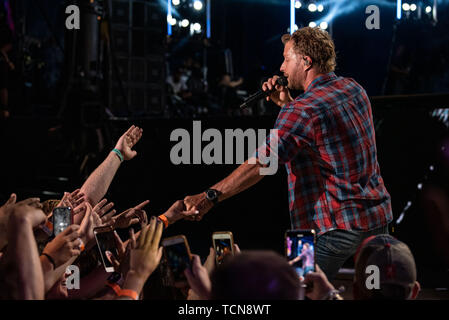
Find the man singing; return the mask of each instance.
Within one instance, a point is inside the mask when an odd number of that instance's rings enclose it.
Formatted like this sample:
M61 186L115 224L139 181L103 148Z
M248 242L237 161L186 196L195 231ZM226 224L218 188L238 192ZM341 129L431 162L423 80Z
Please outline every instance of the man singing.
M277 75L269 79L261 86L264 91L275 89L267 98L281 107L275 126L278 134L278 147L276 151L267 144L267 153L275 152L280 163L285 163L288 176L289 209L293 229L313 229L317 230L316 262L331 281L345 261L354 254L358 246L367 236L388 233L388 223L392 221L391 201L381 176L376 153L375 135L370 102L364 89L352 79L335 76L336 57L334 43L327 32L318 28L305 27L292 34L282 36L284 61L280 70L288 80L288 87L276 85ZM247 160L227 177L202 193L184 198L184 202L188 210L195 208L200 212L195 220L200 220L214 205L250 187L262 179L259 169L265 166L258 160L254 162ZM288 88L305 91L294 99L290 96Z

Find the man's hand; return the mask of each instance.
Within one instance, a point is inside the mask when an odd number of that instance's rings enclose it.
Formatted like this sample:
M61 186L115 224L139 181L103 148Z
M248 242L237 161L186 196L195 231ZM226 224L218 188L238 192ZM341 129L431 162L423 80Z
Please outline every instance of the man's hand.
M112 252L108 251L105 252L106 256L113 266L115 271L123 274L127 274L129 267L129 261L128 257L130 250L131 246L131 242L135 244L135 237L133 229L131 227L130 232L130 241L128 244L128 248L126 245L121 239L117 232L114 229L113 233L117 250L117 257Z
M93 233L94 225L94 221L92 213L93 209L89 202L85 201L83 204L85 208L85 211L83 219L81 222L79 231L80 235L84 236L85 238L85 244L89 243L90 241L94 239L94 231Z
M72 257L80 255L81 251L80 247L82 243L81 241L79 232L80 226L76 225L71 225L60 233L51 241L44 247L43 253L47 254L54 260L56 268L64 264L72 258Z
M215 262L216 264L215 257L215 251L213 247L210 247L209 255L208 256L203 266L205 267L208 272L209 275L212 275L211 274L215 268Z
M197 296L201 299L207 299L210 297L211 287L211 283L208 271L205 267L201 265L201 261L199 255L192 255L192 270L186 269L184 272L191 288Z
M181 200L177 200L164 214L167 219L168 219L168 223L171 224L175 223L175 222L184 218L189 218L194 217L200 212L194 208L189 209L191 210L186 210L186 208L185 203Z
M316 272L310 272L305 275L304 283L309 287L306 290L306 295L309 299L314 300L320 300L327 295L330 291L335 289L333 285L329 282L326 276L322 270L316 264Z
M44 223L46 218L39 213L35 212L35 208L41 210L42 206L39 198L32 198L26 199L17 203L16 204L17 198L16 194L12 193L7 201L4 205L0 207L0 250L7 244L7 233L8 225L11 215L14 211L14 209L18 207L17 215L13 218L25 218L29 220L30 216L26 217L21 215L28 215L25 211L32 211L35 213L34 217L37 221L38 225L40 224L40 220L44 219ZM26 207L19 208L24 205Z
M84 193L80 192L80 189L77 189L71 193L65 192L63 197L57 206L58 207L71 207L73 211L73 209L74 209L84 202Z
M42 210L42 206L39 201L39 198L31 198L24 200L17 203L12 206L9 220L11 223L14 219L15 223L20 223L25 221L29 223L33 229L44 224L47 218Z
M119 139L115 147L115 148L119 150L123 156L124 160L129 160L133 158L137 155L136 151L132 150L132 148L140 139L142 137L143 129L140 128L133 125L119 138Z
M102 199L98 204L93 207L93 213L92 211L93 217L94 227L99 227L104 225L108 225L109 219L110 221L109 217L113 218L112 217L116 212L116 210L111 210L114 205L115 204L111 202L109 203L108 204L107 199Z
M275 89L270 95L266 97L266 100L269 101L271 100L280 107L294 100L291 96L287 87L281 86L275 83L279 77L279 76L276 75L271 78L270 78L265 82L263 83L262 88L263 91L268 91L273 89L274 88Z
M213 207L213 203L209 200L206 198L206 194L204 192L199 194L191 196L186 196L184 199L184 203L187 211L192 211L192 210L200 212L195 216L191 216L185 218L188 220L191 220L200 221L205 214Z
M4 222L6 225L8 220L10 211L16 203L17 198L16 194L12 193L10 196L10 197L0 208L0 223Z
M146 200L132 208L130 208L121 213L116 216L111 216L109 220L104 223L112 225L114 229L121 228L126 228L134 224L139 223L143 223L147 224L147 217L146 213L142 208L146 206L150 201Z

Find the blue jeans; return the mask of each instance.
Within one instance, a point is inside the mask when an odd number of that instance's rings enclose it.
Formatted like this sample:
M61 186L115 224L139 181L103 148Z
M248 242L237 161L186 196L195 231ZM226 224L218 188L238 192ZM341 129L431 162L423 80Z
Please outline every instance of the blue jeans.
M317 242L315 248L315 261L321 269L326 275L329 281L332 281L347 259L354 255L357 249L364 239L370 236L380 234L388 234L388 224L379 228L367 232L351 230L342 230L338 229L327 232L317 238Z

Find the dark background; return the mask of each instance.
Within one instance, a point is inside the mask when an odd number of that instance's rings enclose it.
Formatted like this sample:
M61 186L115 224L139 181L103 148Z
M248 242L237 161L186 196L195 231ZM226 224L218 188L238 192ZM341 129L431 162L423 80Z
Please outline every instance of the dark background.
M170 159L170 133L178 127L192 131L192 119L151 118L143 117L113 120L104 119L99 125L83 127L80 118L71 115L62 121L63 130L48 130L62 124L57 116L64 77L64 9L67 2L55 0L41 0L38 8L33 0L24 1L21 14L27 18L26 33L41 40L44 45L33 54L45 64L28 78L18 74L11 95L15 102L16 115L7 122L0 122L1 148L0 192L4 200L14 191L22 199L29 196L40 196L42 200L60 197L63 191L71 191L81 186L85 178L105 157L121 134L133 123L144 128L143 138L136 146L138 155L134 160L124 163L118 172L106 197L115 203L118 209L125 209L147 199L152 200L146 209L149 215L161 215L175 200L201 192L229 174L238 165L172 165ZM448 65L448 4L442 0L439 9L439 23L435 26L417 21L402 21L394 34L395 1L380 1L381 30L366 30L364 7L375 2L361 1L344 1L341 9L333 22L333 36L337 50L337 74L354 78L366 89L370 97L386 94L409 94L447 92L449 88ZM392 234L410 245L417 261L419 279L426 286L448 286L448 269L433 237L435 227L427 218L425 209L420 205L421 193L416 184L440 185L447 194L447 160L442 159L441 146L447 135L447 128L443 122L430 115L433 109L413 106L408 101L393 104L373 103L379 161L383 178L391 195L395 221L409 200L413 203L401 224L393 224ZM212 41L210 68L212 79L222 73L221 50L230 49L233 55L235 77L242 76L245 80L243 87L251 92L258 89L260 79L277 73L282 62L282 44L279 37L286 32L289 25L289 1L212 0ZM250 189L218 205L199 222L182 221L169 228L165 235L185 234L193 251L205 258L212 243L211 236L214 231L232 231L236 242L243 249L270 249L283 253L283 233L290 228L285 168L280 167L276 175L267 177ZM255 117L201 117L203 131L209 128L257 128L272 128L278 110L274 107L275 114ZM394 61L406 61L411 69L405 86L399 91L382 90L389 71L389 57ZM189 55L192 50L187 44L171 57L183 57L183 48ZM399 44L405 47L406 56L394 57ZM99 149L98 131L103 134L105 146ZM446 100L434 107L447 107ZM435 171L429 172L429 165L435 165ZM86 157L86 167L80 167Z

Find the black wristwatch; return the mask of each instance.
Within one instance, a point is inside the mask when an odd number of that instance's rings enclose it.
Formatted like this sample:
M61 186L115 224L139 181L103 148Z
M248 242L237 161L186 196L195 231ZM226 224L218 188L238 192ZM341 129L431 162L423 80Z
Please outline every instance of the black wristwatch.
M206 199L207 199L212 202L213 202L214 205L218 203L218 197L220 193L217 190L213 189L208 189L205 191L206 195Z

